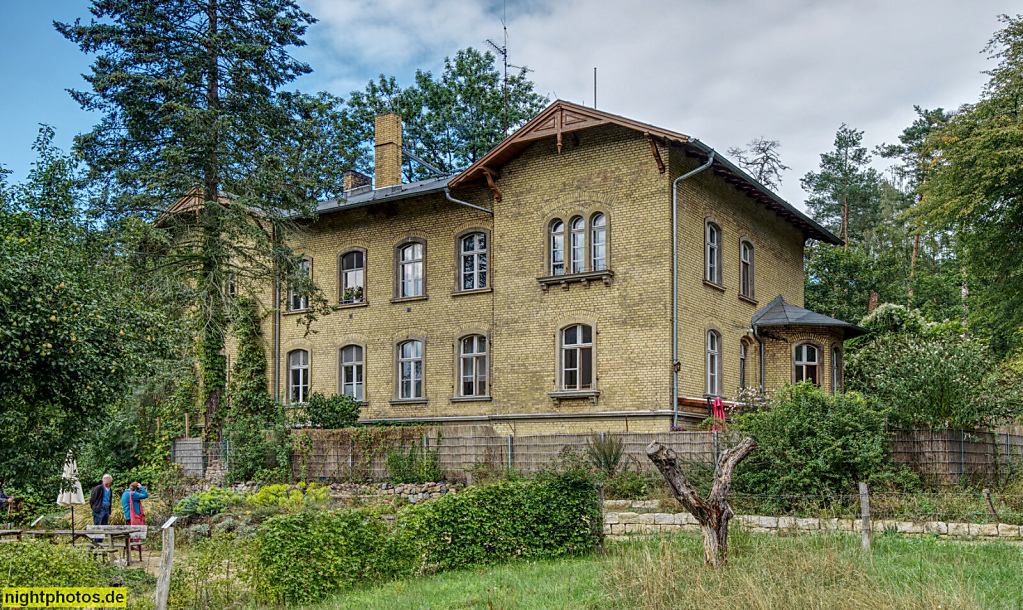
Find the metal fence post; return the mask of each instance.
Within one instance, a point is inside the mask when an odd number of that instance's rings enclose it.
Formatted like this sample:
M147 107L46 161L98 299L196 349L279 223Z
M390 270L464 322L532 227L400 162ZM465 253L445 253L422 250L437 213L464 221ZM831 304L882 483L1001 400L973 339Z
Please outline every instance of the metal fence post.
M963 479L965 476L965 465L964 442L964 437L965 435L964 430L960 429L960 472L959 483L962 484Z
M719 456L719 432L716 430L714 430L714 462L716 466Z
M226 439L225 444L224 458L225 466L225 470L230 471L230 441Z
M508 433L507 438L507 467L509 471L513 468L513 435Z

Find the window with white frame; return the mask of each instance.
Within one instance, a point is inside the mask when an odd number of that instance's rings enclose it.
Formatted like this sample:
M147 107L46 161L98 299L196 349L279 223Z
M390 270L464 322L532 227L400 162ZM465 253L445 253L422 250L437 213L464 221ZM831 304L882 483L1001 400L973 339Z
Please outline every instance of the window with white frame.
M342 348L340 354L341 395L349 396L358 401L364 401L364 380L363 357L363 348L358 345L349 345Z
M585 244L586 228L584 218L577 217L571 220L570 229L570 273L583 273L585 270L585 259L586 249Z
M550 252L550 271L551 275L563 275L565 272L565 226L563 222L559 220L555 220L551 223L549 232Z
M749 241L743 240L740 245L740 294L749 298L753 298L754 294L755 254L753 245Z
M304 294L295 290L293 286L289 291L289 307L291 311L298 311L308 309L309 305L309 298L308 294ZM300 261L296 270L296 275L303 278L308 277L311 269L311 262L308 258Z
M720 384L721 370L720 347L721 338L718 332L710 329L706 334L706 391L708 395L716 396L720 395Z
M424 397L423 386L423 343L418 340L410 340L399 344L398 349L399 399L420 399Z
M819 385L819 355L817 347L811 344L804 344L795 345L794 352L795 382L809 381L815 385Z
M594 356L593 352L592 327L585 324L576 324L564 328L561 332L561 390L589 390L594 388Z
M299 404L306 402L309 394L309 355L308 351L299 349L289 352L287 361L288 363L288 398L290 403Z
M707 222L705 228L705 279L710 282L717 284L722 284L721 275L720 244L720 229L715 223Z
M422 243L414 242L403 246L399 250L399 298L423 296L424 292L424 248Z
M346 304L359 303L364 301L365 253L360 250L353 250L342 255L340 264L341 270L341 302Z
M470 335L460 339L460 351L459 355L460 369L460 395L465 397L478 396L488 396L488 386L487 340L484 335Z
M460 290L486 289L488 283L487 272L487 237L485 233L479 232L462 237L460 249L461 253L461 273Z
M606 218L604 214L598 213L591 218L591 255L592 271L599 271L607 269L607 235Z
M840 348L836 345L832 347L832 386L831 388L832 394L838 394L841 390L842 359Z

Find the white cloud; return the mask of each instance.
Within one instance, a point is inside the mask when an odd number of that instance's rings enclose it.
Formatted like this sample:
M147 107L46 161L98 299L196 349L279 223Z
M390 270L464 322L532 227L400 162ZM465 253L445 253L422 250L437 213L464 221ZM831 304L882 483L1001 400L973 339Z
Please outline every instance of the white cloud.
M707 0L614 2L610 0L509 1L507 13L511 62L530 66L539 92L592 105L592 69L598 67L598 105L602 109L689 134L722 151L761 135L781 141L783 161L792 167L779 194L798 205L803 199L798 178L817 167L818 155L831 147L834 133L842 121L866 132L865 142L870 146L894 139L913 119L912 105L953 108L976 99L986 78L980 72L991 65L980 51L998 26L997 14L1016 10L1012 3L1004 0L857 1L773 0ZM445 57L466 46L485 47L485 38L501 39L501 3L460 0L308 0L302 5L322 21L311 29L303 56L317 71L299 86L327 89L344 96L381 72L408 83L415 68L439 70Z

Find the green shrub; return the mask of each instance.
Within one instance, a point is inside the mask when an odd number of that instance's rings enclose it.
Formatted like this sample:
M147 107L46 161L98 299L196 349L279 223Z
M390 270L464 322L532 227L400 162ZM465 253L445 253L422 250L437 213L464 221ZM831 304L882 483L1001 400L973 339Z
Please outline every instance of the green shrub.
M441 474L439 463L439 449L431 449L420 443L413 442L406 452L400 447L387 452L386 462L388 470L389 478L393 483L422 483L440 480ZM438 437L438 445L441 438Z
M305 407L305 411L314 427L330 429L337 429L351 427L357 423L360 412L360 403L350 396L342 395L333 395L327 399L322 393L313 393L309 398Z
M240 502L243 498L242 494L237 493L211 486L209 490L191 495L179 501L174 510L174 514L180 517L189 517L200 516L207 517L216 515L222 512L231 505Z
M248 592L237 584L236 579L250 561L247 554L249 546L236 540L233 534L219 532L197 541L187 556L187 561L175 562L168 599L168 607L175 610L182 609L204 610L211 608L227 608L244 601Z
M768 409L760 412L736 416L735 421L741 433L752 435L759 447L736 470L736 489L743 492L776 495L847 493L853 490L857 482L883 477L890 469L889 435L886 430L886 414L864 398L854 393L832 396L809 384L804 383L782 389L770 402Z
M110 579L102 565L93 558L85 548L64 545L55 546L47 542L35 541L27 541L0 544L0 587L102 587L109 586Z
M254 555L254 568L247 573L258 600L267 603L309 604L334 591L348 588L355 584L383 578L395 573L394 564L387 550L390 528L382 518L363 510L350 509L337 511L300 512L271 518L260 527Z
M329 488L323 487L315 483L308 483L300 482L294 485L281 484L264 486L255 493L247 497L245 501L252 506L259 507L281 506L291 510L325 504L329 497Z
M367 509L328 511L307 511L273 517L261 526L249 575L259 602L305 604L319 600L329 593L376 580L499 562L516 557L535 559L557 557L591 550L600 542L602 534L601 513L592 477L572 472L544 474L531 481L507 481L471 488L430 501L402 508L393 527L383 520L378 511Z
M595 468L607 478L614 478L622 464L625 453L624 441L620 435L594 433L586 440L585 453L591 464Z

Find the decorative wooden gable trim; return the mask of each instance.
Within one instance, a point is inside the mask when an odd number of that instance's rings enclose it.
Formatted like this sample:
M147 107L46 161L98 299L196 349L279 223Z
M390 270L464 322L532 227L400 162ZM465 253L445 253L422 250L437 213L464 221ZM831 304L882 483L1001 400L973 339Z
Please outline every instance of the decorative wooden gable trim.
M485 182L494 189L490 183L497 177L487 173L487 169L495 172L535 141L549 137L554 137L559 155L563 148L565 135L571 135L573 143L578 142L576 133L582 130L605 125L616 125L640 132L652 142L656 140L680 143L690 142L688 136L594 109L559 100L552 104L479 160L453 179L448 185L453 188L472 183ZM653 153L660 172L666 171L659 152L654 144Z

